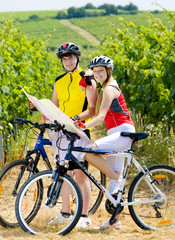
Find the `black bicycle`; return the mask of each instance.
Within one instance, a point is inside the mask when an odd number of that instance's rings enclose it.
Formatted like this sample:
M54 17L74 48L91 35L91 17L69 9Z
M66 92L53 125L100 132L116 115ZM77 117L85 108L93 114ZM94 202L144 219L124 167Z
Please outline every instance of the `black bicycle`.
M24 124L30 127L30 129L34 131L35 135L37 135L37 140L35 146L33 150L28 150L26 156L21 160L17 160L10 163L3 168L0 172L0 224L4 227L9 227L13 228L19 226L15 213L15 203L16 197L20 188L24 183L28 179L35 174L39 172L38 165L41 158L46 165L46 169L52 171L52 167L46 152L45 146L52 146L50 140L44 138L44 134L47 129L55 129L55 124L51 124L43 123L44 124L33 123L27 119L16 118L14 123L20 124ZM91 191L92 199L90 205L89 214L93 214L99 207L103 197L103 195L92 183L91 187ZM90 166L89 167L95 174L95 175L103 185L106 185L106 176L99 171L94 171L94 167ZM26 214L26 221L28 222L32 221L32 220L35 215L35 206L27 216ZM35 193L37 198L41 198L42 185L38 185L38 188ZM38 129L39 133L36 132L36 129Z
M21 188L16 200L16 215L19 223L23 230L32 234L36 234L49 232L53 232L64 235L70 232L76 225L81 215L83 203L82 195L80 189L74 179L66 174L68 168L72 164L80 168L107 198L105 206L107 211L112 215L109 221L111 225L116 221L115 217L119 213L123 211L124 206L128 206L130 214L135 222L140 228L148 230L154 230L164 228L168 229L175 226L175 193L174 189L175 183L175 168L167 165L156 165L149 167L140 165L133 155L133 151L134 143L148 137L149 133L134 133L122 132L121 135L132 139L132 144L131 149L125 152L118 152L116 153L103 150L96 150L88 148L74 147L74 143L80 136L67 130L60 124L56 122L55 130L63 132L69 141L68 149L65 159L60 162L53 171L45 171L38 173L25 182ZM110 195L103 185L82 165L72 153L72 151L101 154L106 155L112 154L118 156L122 156L126 158L126 163L121 186L117 195ZM50 224L60 213L62 209L62 187L65 184L69 189L69 199L70 217L65 221L54 224ZM131 161L139 172L131 183L128 192L128 199L123 198L126 180L131 163ZM31 222L27 222L26 218L32 211L35 216Z

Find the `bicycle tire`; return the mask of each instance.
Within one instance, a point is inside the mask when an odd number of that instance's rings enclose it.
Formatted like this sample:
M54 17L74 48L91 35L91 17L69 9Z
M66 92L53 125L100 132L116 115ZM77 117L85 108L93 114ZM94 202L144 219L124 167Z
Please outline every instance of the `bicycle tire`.
M154 182L159 189L166 195L166 199L164 201L155 203L145 204L140 204L132 205L128 206L131 215L136 224L141 228L147 230L154 230L168 228L172 228L175 224L175 193L174 189L175 183L175 168L167 165L155 165L148 168L153 178ZM155 199L159 197L157 193L156 197L146 183L144 175L141 171L135 178L132 183L129 190L128 197L128 202L144 200L149 199Z
M32 234L41 234L51 232L56 232L56 234L65 235L71 231L75 226L80 218L83 206L83 200L81 192L79 187L77 183L70 176L66 174L63 177L59 176L58 182L62 180L68 184L71 189L73 196L71 197L72 201L70 201L71 209L71 217L66 219L66 221L61 223L57 222L54 224L50 224L61 212L62 208L62 204L61 193L55 205L51 207L46 206L45 204L47 200L51 187L50 187L53 183L53 172L49 170L41 172L36 174L26 181L21 188L16 199L15 212L16 210L16 216L20 225L23 230ZM38 181L42 181L43 185L43 193L42 191L43 198L40 204L40 209L35 208L36 212L35 213L35 217L29 224L26 220L26 214L28 217L28 209L30 213L32 208L33 210L33 203L34 205L33 197L35 190L36 185ZM27 201L27 207L25 206Z
M15 160L4 167L0 172L0 225L4 227L8 227L13 228L19 226L19 225L16 218L15 211L15 204L17 192L13 194L12 193L19 174L21 167L24 167L25 170L17 190L19 191L20 188L27 179L28 179L29 173L26 169L29 163L25 160ZM34 173L35 173L39 172L37 168ZM30 221L30 220L31 215L28 220Z
M88 215L94 214L98 209L99 208L104 196L104 194L91 182L90 181L91 187L91 198L90 207L88 213ZM98 181L105 187L106 187L106 175L97 169L95 169L92 165L93 169L93 170L92 169L88 170L93 174L91 175L95 176ZM94 171L93 171L94 169L95 170L95 174ZM91 167L90 165L89 169Z

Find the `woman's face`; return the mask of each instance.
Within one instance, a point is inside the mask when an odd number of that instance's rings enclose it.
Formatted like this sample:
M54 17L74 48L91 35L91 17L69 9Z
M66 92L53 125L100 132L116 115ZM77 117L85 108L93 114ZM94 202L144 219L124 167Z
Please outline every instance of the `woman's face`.
M62 63L64 68L69 72L70 72L74 69L75 69L77 62L77 57L75 55L71 54L72 55L64 56L62 58Z
M96 81L102 85L107 78L107 72L105 67L103 66L96 66L98 67L94 67L93 70L94 77Z

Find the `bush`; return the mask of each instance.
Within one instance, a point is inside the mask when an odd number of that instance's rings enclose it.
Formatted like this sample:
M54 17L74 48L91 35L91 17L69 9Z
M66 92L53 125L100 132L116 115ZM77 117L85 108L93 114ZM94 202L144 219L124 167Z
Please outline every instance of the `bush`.
M68 18L68 14L67 14L63 11L59 11L56 16L55 19L67 19Z
M28 21L34 20L35 21L39 20L39 19L38 15L34 14L30 16L29 15Z

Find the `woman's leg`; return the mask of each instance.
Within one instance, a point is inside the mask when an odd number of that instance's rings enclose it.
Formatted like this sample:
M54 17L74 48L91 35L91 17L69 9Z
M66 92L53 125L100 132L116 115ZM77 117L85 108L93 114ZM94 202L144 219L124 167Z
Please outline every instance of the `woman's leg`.
M102 172L106 175L111 179L119 180L120 176L114 171L112 169L108 164L106 160L100 155L92 153L88 153L85 155L85 159L91 164Z

